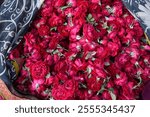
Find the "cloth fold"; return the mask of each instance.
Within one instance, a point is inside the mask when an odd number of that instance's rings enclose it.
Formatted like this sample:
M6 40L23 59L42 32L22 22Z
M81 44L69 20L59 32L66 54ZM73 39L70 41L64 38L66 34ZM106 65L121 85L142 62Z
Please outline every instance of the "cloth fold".
M12 83L17 77L15 69L11 62L8 58L8 56L11 50L15 48L20 42L22 40L23 36L27 30L31 22L42 4L44 0L5 0L1 2L0 9L0 77L5 83L11 92L17 95L19 95L14 89Z

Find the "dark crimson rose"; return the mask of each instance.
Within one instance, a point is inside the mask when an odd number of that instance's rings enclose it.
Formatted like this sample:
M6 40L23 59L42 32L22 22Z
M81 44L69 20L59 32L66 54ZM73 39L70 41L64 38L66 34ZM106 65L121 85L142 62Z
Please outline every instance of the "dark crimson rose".
M43 25L38 28L38 32L40 36L45 36L49 34L49 30L50 30L48 26Z
M130 56L128 54L124 53L125 54L120 54L116 57L116 61L118 65L119 68L119 65L124 65L130 60Z
M67 0L53 0L55 8L56 7L60 7L65 5L66 1Z
M122 94L120 94L119 99L124 100L134 100L135 99L133 91L133 82L130 82L126 83L126 84L122 86L122 91L121 89Z
M45 61L48 65L52 65L54 60L53 61L53 56L51 55L45 55L44 59L45 58L44 62Z
M33 25L37 28L38 28L42 25L45 25L46 23L47 18L43 18L33 21Z
M96 40L94 39L98 39L98 33L91 24L84 24L83 29L83 36L89 40L90 42Z
M68 66L66 62L64 61L60 61L57 63L56 64L54 68L55 71L60 72L61 71L62 72L66 72L68 70Z
M114 4L114 9L115 13L113 13L117 16L121 16L123 13L123 7L122 9L123 5L121 1L115 1Z
M81 51L81 46L79 42L75 42L77 43L70 43L69 48L71 51L76 53L80 51Z
M51 76L47 78L46 79L44 83L47 87L48 86L52 85L54 81L54 77Z
M107 47L106 47L100 46L102 47L97 48L97 51L96 56L100 58L105 58L109 56L111 50Z
M59 25L62 25L64 21L65 20L61 17L59 17L55 14L53 14L51 18L50 16L48 23L51 27L55 27Z
M64 84L65 89L69 91L74 91L75 89L75 82L72 80L67 80Z
M116 56L118 54L119 50L119 45L117 43L109 42L108 44L108 48L109 48L111 52L111 56Z
M102 83L102 80L101 79L97 77L98 78L94 77L90 76L92 77L87 79L87 83L88 89L92 90L93 91L99 91L101 87Z
M114 81L116 85L122 86L126 84L128 79L126 73L122 72L118 74L116 74L116 77Z
M106 100L112 100L110 93L108 91L104 91L102 94L103 99Z
M19 50L15 49L13 50L12 50L9 56L10 60L11 59L19 58L20 56L20 54Z
M68 93L66 89L65 89L63 85L59 85L54 87L53 86L52 93L52 97L56 100L65 100L69 99L70 94L69 96Z
M112 1L113 0L102 0L102 4L110 4Z
M52 15L53 7L49 6L47 7L45 7L45 8L41 10L41 15L44 17L51 16Z
M28 46L36 44L36 40L37 42L36 37L33 33L30 32L28 33L24 36L26 46Z
M51 40L49 44L49 48L51 49L55 49L56 48L59 41L57 37L53 37L55 38L51 38Z
M41 61L37 61L37 62L31 65L30 70L31 76L33 80L36 79L44 79L49 72L49 68L45 62Z
M73 98L76 86L75 81L73 80L67 80L66 82L65 80L64 87L67 91L67 95L71 98Z
M66 26L59 26L58 28L58 32L64 37L70 36L69 35L69 28Z
M77 36L80 30L81 26L79 25L75 25L77 26L73 26L70 31L70 36L69 40L72 42L76 42L78 40ZM80 38L79 37L79 39L80 39Z
M70 3L74 8L77 4L77 0L67 0L68 5Z

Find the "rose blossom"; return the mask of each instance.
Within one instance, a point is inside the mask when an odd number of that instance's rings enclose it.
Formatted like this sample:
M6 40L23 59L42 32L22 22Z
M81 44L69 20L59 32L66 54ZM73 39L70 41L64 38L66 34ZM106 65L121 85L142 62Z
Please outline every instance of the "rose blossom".
M122 86L126 84L128 79L126 74L122 72L120 74L116 74L116 77L114 81L116 85Z
M92 75L90 76L92 77L87 79L87 83L88 89L89 89L95 92L95 91L99 91L101 87L102 83L102 79L94 76Z
M60 85L53 87L52 92L52 97L56 100L64 100L69 99L70 95L68 95L67 91L64 87L63 85Z
M64 21L65 20L61 17L59 17L55 14L53 14L52 17L49 18L48 23L51 27L56 27L54 26L62 25Z
M30 70L31 76L33 80L44 79L45 79L46 76L49 72L49 68L46 63L41 61L37 61L37 62L33 64L30 66Z
M123 86L122 87L122 93L119 97L119 99L132 100L136 99L135 98L133 94L133 89L132 91L133 85L133 83L131 82L129 82Z
M83 36L89 40L90 42L95 40L98 39L98 32L96 32L96 31L92 25L90 24L85 24L83 27Z
M65 4L66 0L55 0L53 1L54 3L54 7L58 7L66 5Z
M49 27L44 25L43 25L38 28L38 32L40 36L44 36L48 35L49 31Z

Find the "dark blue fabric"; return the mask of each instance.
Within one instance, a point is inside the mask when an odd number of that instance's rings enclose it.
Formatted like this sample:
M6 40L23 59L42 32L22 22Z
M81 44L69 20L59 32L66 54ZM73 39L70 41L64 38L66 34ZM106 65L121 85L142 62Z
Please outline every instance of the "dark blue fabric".
M33 19L33 18L38 10L39 6L40 8L41 2L43 0L4 0L0 5L0 77L6 84L11 91L14 91L12 90L13 88L12 83L16 78L16 74L14 68L11 63L9 59L8 61L8 56L11 50L16 47L19 43L21 41L22 37L27 30L29 26L29 25Z

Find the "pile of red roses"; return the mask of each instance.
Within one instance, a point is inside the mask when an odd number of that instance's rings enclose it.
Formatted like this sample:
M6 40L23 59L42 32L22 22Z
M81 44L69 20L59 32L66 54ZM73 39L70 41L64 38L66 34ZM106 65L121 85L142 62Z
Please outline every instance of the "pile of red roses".
M15 82L16 89L25 94L33 95L40 99L64 99L62 100L71 99L106 99L104 100L113 99L140 99L140 95L144 84L150 79L150 46L148 46L146 40L143 35L143 30L139 24L125 8L120 0L45 0L45 3L32 24L30 30L24 37L24 43L12 52L10 56L11 59L21 56L25 58L25 63L19 75L19 77ZM20 49L23 45L23 51Z

